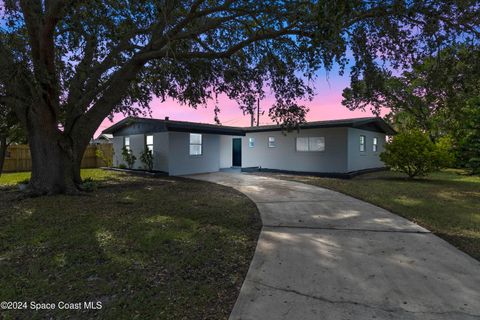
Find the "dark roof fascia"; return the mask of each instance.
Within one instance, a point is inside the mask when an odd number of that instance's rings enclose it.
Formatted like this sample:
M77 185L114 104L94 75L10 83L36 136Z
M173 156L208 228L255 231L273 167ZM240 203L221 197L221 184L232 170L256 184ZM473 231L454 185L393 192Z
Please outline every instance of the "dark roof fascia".
M386 122L383 119L379 118L374 118L370 121L364 120L365 121L360 121L356 122L353 126L353 128L356 128L369 131L378 131L383 132L388 135L395 135L397 132ZM369 125L372 124L376 126L379 130L374 130L371 128L366 127Z
M125 118L115 124L102 131L102 134L113 134L120 129L124 127L139 121L141 119L132 117L128 117L126 118Z
M361 118L357 119L336 120L328 121L323 121L307 123L300 125L299 130L306 129L333 128L334 127L348 127L369 130L367 131L383 132L388 135L392 135L396 134L395 130L382 119L380 118ZM264 126L245 128L246 133L253 132L262 132L281 131L282 127L278 125L276 126ZM374 130L371 128L365 128L365 125L373 124L377 126L379 130ZM296 129L291 130L295 131Z
M145 123L164 124L167 131L200 133L211 134L217 134L239 136L244 136L248 133L255 132L263 132L280 131L284 129L279 125L271 125L255 127L226 127L209 124L155 119L129 117L124 119L108 128L101 133L112 134L124 127L136 123ZM326 121L321 121L306 123L299 126L300 130L305 129L334 128L332 127L348 127L377 132L383 132L388 135L393 135L397 132L387 123L382 118L370 117L368 118L346 119ZM378 130L368 126L373 124Z
M138 118L130 117L124 119L108 128L102 131L102 133L107 134L113 134L123 128L136 123L150 123L164 125L166 130L166 131L199 133L212 134L232 135L239 136L245 136L245 132L242 128L234 127L226 127L208 124L194 123L190 122L174 121L158 119ZM144 133L151 133L149 131Z
M188 125L188 126L169 123L166 124L167 131L176 132L188 132L192 133L215 134L225 135L240 136L246 136L245 131L240 128L221 128L223 127L216 128L207 126L197 125Z

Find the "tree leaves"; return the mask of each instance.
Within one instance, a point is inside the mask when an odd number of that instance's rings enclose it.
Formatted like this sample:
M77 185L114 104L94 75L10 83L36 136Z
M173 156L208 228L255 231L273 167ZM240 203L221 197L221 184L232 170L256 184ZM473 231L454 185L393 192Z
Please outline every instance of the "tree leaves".
M346 52L352 50L354 63L352 70L352 82L365 81L367 89L378 86L378 75L384 71L378 63L385 60L395 67L405 67L411 62L411 58L429 52L442 43L450 41L458 35L476 35L478 4L474 1L425 2L421 1L321 1L317 2L233 1L229 0L161 2L153 1L123 2L104 0L77 2L57 12L52 21L56 26L53 41L55 47L57 82L50 84L59 90L61 113L82 114L99 104L103 110L128 114L137 114L136 108L148 108L152 95L174 98L185 104L195 107L222 93L238 101L240 106L248 108L252 95L262 95L265 87L270 87L278 99L288 99L292 105L298 99L311 97L314 88L304 80L310 80L319 68L331 69L337 63L342 73L347 62ZM28 33L24 9L12 4L2 17L12 26L0 32L18 40ZM131 70L130 85L120 85L116 76L135 58L139 66ZM32 49L28 44L19 47L18 57L28 64L32 62ZM111 83L114 88L123 88L122 94L110 99L108 103L99 103L101 96L112 96ZM72 117L59 115L59 121L67 121ZM47 18L46 12L35 12L40 17ZM293 90L286 90L282 82L287 82Z

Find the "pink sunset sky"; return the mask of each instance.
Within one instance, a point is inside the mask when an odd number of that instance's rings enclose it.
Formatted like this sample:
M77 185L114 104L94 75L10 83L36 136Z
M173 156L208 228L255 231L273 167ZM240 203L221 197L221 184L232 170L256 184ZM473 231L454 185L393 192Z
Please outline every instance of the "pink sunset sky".
M307 121L313 121L337 119L354 118L372 116L371 111L351 111L341 104L343 89L349 85L349 75L339 76L336 72L332 71L327 75L324 71L320 71L315 82L316 94L312 101L305 101L304 105L308 106L311 109L307 115ZM207 107L201 107L194 109L170 99L162 103L160 99L154 98L151 103L152 118L162 119L168 116L171 120L175 120L208 123L214 123L214 101L210 102ZM250 126L250 119L249 115L243 115L236 102L225 97L220 99L219 104L221 110L219 118L222 125L231 126ZM268 116L268 111L273 101L273 97L268 97L260 102L261 109L266 112L260 119L260 124L271 124L272 122ZM105 119L97 131L96 136L108 127L124 118L123 114L117 114L114 118L114 122Z

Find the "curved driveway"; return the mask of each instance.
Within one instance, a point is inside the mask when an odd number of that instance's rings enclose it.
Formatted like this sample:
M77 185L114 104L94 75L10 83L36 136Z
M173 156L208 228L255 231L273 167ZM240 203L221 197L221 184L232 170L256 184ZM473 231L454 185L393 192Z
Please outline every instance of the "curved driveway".
M262 217L263 227L251 265L230 319L257 320L297 319L301 320L338 319L360 320L365 319L480 319L480 263L416 224L375 206L333 191L300 183L247 174L219 173L189 176L191 178L205 180L233 187L250 197L256 204Z

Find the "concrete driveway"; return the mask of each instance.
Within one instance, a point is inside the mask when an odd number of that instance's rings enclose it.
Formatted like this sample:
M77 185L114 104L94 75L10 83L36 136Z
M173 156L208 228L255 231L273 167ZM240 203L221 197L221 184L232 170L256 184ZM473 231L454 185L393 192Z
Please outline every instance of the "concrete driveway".
M190 177L232 187L244 193L257 204L264 224L251 265L230 319L257 320L298 319L350 319L354 320L371 319L480 319L480 263L419 226L387 211L364 202L330 190L304 184L247 174L219 173L196 175Z

